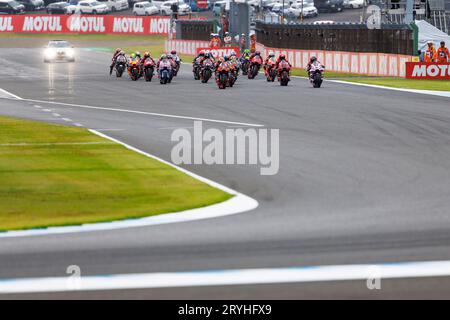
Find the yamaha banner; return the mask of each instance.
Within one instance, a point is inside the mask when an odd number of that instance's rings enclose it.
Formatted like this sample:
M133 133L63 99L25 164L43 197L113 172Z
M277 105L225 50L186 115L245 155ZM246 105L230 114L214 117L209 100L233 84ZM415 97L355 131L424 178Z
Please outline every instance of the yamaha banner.
M79 15L75 14L70 16L66 15L0 15L0 32L23 33L64 33L68 34L75 33L98 34L122 34L145 35L168 35L171 20L167 17L154 16L150 17L141 17L125 16Z
M433 63L413 62L406 62L406 78L411 79L431 79L450 80L450 63L440 64Z

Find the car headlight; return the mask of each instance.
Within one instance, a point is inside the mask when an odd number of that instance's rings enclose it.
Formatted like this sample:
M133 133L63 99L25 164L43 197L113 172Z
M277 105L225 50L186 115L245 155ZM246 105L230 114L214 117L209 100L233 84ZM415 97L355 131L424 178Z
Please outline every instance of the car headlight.
M44 52L44 54L45 58L50 59L55 58L56 54L57 53L53 50L49 48L47 48Z
M67 56L72 57L73 57L75 53L73 49L67 49L66 54Z

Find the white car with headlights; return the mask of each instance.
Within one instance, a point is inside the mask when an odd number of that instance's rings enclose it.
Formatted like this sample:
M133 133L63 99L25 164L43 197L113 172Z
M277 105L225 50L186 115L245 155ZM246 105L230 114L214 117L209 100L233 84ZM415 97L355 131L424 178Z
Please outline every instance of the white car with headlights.
M344 0L344 7L347 8L352 8L356 9L359 8L363 8L365 5L365 0Z
M109 11L112 12L121 11L129 9L129 5L128 0L97 0L99 3L104 4L108 7Z
M307 18L312 17L314 17L318 15L318 11L316 7L312 3L304 2L303 4L299 2L293 4L287 9L286 14L297 18L301 16L301 15L303 11L303 17Z
M167 1L162 4L159 8L161 14L164 15L170 15L172 14L172 10L171 8L174 3L178 3L178 15L187 15L191 13L191 9L189 5L188 5L182 0L175 1L177 0L173 1Z
M101 3L95 0L88 0L80 1L76 4L72 4L78 0L70 0L69 5L66 10L68 14L105 14L109 12L110 11L107 5Z
M68 42L64 40L50 40L44 51L44 62L47 63L55 61L60 61L75 62L75 51L72 45Z
M137 16L144 16L155 15L159 13L159 11L158 7L147 1L145 2L139 2L134 4L133 10L133 14Z

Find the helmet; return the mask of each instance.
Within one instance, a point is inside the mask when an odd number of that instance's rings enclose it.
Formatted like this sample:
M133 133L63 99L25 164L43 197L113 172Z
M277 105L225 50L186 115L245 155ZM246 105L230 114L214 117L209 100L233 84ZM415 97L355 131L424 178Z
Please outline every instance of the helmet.
M176 50L172 50L171 53L172 55L176 55L177 53L177 51Z
M224 55L223 59L224 61L228 61L229 59L230 58L226 55Z
M231 57L235 57L236 56L236 52L232 51L230 54Z
M205 58L210 58L211 56L212 55L208 52L207 51L204 55Z
M287 57L283 54L280 54L279 59L281 60L285 60L286 58Z
M174 57L170 54L168 54L165 56L169 59L172 59Z
M161 59L166 59L167 57L167 55L166 54L162 54L161 57Z
M229 32L225 32L225 36L229 36Z
M205 52L203 49L201 52L200 50L199 56L205 56Z
M138 57L141 57L141 55L139 51L138 51L134 54Z
M117 48L115 52L118 53L122 51L122 49L121 48Z
M267 55L271 58L275 56L274 52L269 52L269 55Z
M145 52L144 55L144 57L150 57L150 53L149 52Z
M250 50L249 49L245 49L244 52L245 54L249 54L250 52Z
M119 53L119 55L125 55L125 53L122 49Z
M310 58L310 62L312 63L318 60L317 59L317 58L314 56Z
M256 51L255 54L256 55L261 55L260 51Z
M134 53L132 53L131 56L132 59L136 58L136 54Z

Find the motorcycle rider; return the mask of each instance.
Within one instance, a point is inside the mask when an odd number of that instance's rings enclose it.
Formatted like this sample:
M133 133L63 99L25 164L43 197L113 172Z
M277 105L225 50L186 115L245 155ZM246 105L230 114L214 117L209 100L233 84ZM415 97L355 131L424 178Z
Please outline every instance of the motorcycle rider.
M121 52L123 52L121 48L117 48L114 53L112 58L112 62L110 66L110 75L112 75L113 69L116 63L117 58Z
M275 60L275 54L273 52L269 52L269 54L267 58L265 60L263 66L265 71L265 75L267 76L269 69L269 61L272 61L273 63L277 62Z
M172 50L170 54L171 54L174 60L177 63L178 67L181 63L181 58L177 55L177 51L176 50Z
M240 58L241 62L242 62L247 59L250 59L250 51L249 49L245 49L243 52L243 53Z
M150 52L145 52L143 58L142 57L141 62L142 66L147 59L151 59L151 60L155 65L155 62L153 58L151 56Z
M320 64L321 65L322 65L317 59L315 56L312 56L310 59L310 60L307 65L306 70L308 72L308 76L312 65L312 64L316 63L316 62Z

